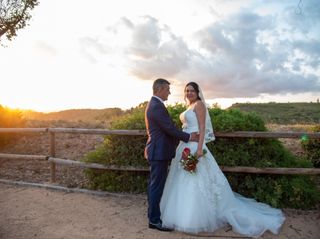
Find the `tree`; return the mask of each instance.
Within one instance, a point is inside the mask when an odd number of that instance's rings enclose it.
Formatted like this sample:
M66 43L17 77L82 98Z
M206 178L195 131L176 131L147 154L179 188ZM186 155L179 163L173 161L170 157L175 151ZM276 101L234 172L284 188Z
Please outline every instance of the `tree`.
M16 32L20 29L24 28L27 24L28 20L30 20L31 16L30 12L33 8L39 4L38 0L0 0L0 44L4 36L10 41L18 34Z

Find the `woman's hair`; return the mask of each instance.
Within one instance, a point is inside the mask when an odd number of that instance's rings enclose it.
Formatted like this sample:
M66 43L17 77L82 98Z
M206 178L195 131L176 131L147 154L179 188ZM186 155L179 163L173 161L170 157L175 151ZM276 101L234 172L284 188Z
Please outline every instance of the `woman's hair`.
M198 100L202 100L199 95L199 91L200 92L198 84L194 82L190 82L186 84L188 85L185 86L185 92L186 90L186 89L188 86L192 86L196 92L197 94L197 98ZM185 96L185 101L186 99L186 94Z

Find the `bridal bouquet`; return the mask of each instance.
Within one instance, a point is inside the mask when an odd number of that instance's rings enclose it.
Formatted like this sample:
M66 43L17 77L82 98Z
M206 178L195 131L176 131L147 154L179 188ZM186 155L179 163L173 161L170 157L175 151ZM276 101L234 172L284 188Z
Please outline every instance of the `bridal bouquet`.
M187 147L185 148L184 148L180 162L184 170L185 170L191 173L195 173L196 170L196 166L198 162L199 161L197 156L192 154L191 153L190 149ZM204 148L203 153L204 156L207 152Z

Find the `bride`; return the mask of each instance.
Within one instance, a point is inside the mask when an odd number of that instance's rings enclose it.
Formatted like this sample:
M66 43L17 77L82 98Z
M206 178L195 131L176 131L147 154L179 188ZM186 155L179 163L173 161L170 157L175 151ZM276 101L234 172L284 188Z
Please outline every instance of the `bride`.
M185 99L188 105L188 109L179 116L183 124L183 131L190 133L195 131L199 132L199 143L195 142L190 142L186 143L181 141L176 151L176 155L171 164L160 205L161 215L163 226L180 231L191 233L208 232L212 232L228 224L232 226L233 231L248 236L258 237L262 235L266 230L270 230L274 235L278 233L285 219L281 210L273 208L265 204L257 202L253 199L246 198L237 193L233 192L226 178L205 144L215 139L213 132L211 121L202 93L198 85L193 82L189 82L185 88ZM192 154L196 154L199 158L196 170L193 174L183 169L180 162L183 150L187 147L190 149ZM204 149L208 152L203 154Z

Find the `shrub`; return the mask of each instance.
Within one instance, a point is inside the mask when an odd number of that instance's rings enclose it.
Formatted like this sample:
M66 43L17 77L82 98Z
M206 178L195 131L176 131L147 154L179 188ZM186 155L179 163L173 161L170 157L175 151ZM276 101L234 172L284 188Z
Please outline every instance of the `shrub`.
M305 176L281 176L257 175L229 173L227 176L230 184L234 191L238 192L246 196L253 197L260 201L268 203L275 207L312 208L320 197L319 193L312 178ZM284 148L279 140L271 139L247 139L241 138L231 139L219 138L215 141L208 144L210 150L220 165L233 166L276 167L312 167L311 163L304 159L297 158ZM145 136L119 136L111 135L106 137L103 145L97 150L87 156L86 161L125 166L147 167L147 163L143 156L143 152L146 140ZM147 187L147 175L127 172L107 172L88 170L87 174L90 180L92 187L96 189L116 191L145 192ZM265 131L267 130L262 119L253 113L245 113L235 109L229 110L222 110L218 108L212 108L209 110L215 131ZM144 120L144 112L146 104L142 104L133 109L126 115L119 118L112 123L112 129L145 129ZM169 112L177 126L182 127L178 117L182 111L185 110L185 106L180 104L168 107Z
M105 137L104 144L96 150L88 154L85 161L99 163L107 165L127 166L131 166L147 168L148 164L143 154L146 141L146 136L131 136L109 135ZM92 188L110 191L126 191L138 193L145 191L147 183L147 177L145 173L122 172L110 171L107 172L99 170L86 170L86 174L90 180L90 185ZM144 116L144 111L147 103L143 103L137 107L130 110L124 115L118 118L112 122L110 128L113 129L138 129L143 130L145 129Z
M17 110L10 109L6 107L4 107L0 105L0 128L15 128L24 127L25 125L25 121L22 115L21 111ZM2 146L7 143L8 143L12 140L17 136L15 133L15 135L7 133L1 133L0 136L0 146Z
M320 166L320 139L309 139L305 136L301 138L301 144L303 149L306 154L307 158L311 161L314 167L319 168ZM313 132L320 132L320 124L315 126L310 130Z

